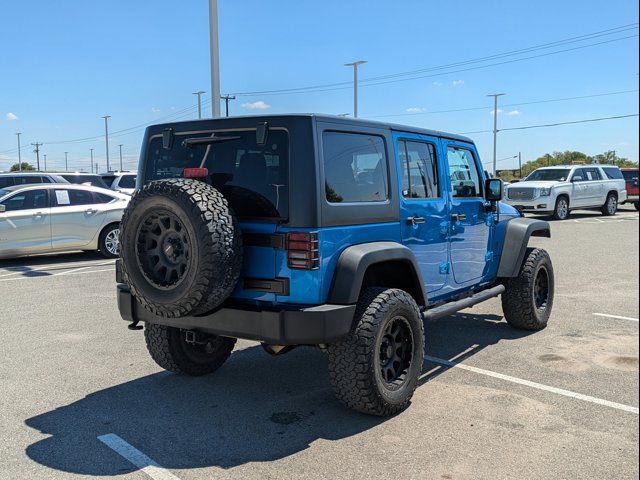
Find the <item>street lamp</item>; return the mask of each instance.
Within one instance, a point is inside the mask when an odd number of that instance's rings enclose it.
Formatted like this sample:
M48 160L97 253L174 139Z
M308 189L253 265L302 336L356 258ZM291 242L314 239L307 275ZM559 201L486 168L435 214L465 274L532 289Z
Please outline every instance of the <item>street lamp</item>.
M212 113L214 118L220 117L220 89L219 66L219 50L218 27L218 17L217 0L209 0L210 53L211 82L212 102Z
M22 169L21 154L21 150L20 137L21 133L16 133L17 137L18 148L19 170L21 173Z
M353 97L354 103L354 118L358 118L358 66L368 62L364 60L360 60L350 63L344 64L344 66L348 66L353 67L353 91L354 99Z
M488 94L487 96L494 98L494 117L493 140L493 174L495 177L497 170L497 127L498 105L498 97L506 94L503 93L499 93L495 94Z
M205 93L207 93L204 91L198 91L192 93L197 96L198 117L198 119L201 119L202 117L202 111L201 96Z

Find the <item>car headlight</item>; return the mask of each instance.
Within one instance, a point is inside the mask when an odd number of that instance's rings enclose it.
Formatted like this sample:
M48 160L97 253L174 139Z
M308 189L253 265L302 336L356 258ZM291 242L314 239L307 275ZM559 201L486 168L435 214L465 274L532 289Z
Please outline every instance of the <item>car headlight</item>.
M550 196L551 194L551 187L543 187L539 189L539 196L543 197Z

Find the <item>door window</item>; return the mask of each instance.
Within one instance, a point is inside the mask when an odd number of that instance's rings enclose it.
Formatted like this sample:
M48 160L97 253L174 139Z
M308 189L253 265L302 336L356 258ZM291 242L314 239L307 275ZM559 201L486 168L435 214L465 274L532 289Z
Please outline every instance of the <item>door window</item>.
M434 144L429 143L404 140L398 142L399 153L402 176L402 194L405 199L427 199L439 197L439 191L437 169L437 162Z
M323 132L323 155L325 178L325 192L327 201L331 203L354 202L381 202L388 199L387 161L384 139L375 135L334 132Z
M92 191L69 189L70 190L55 189L55 206L74 206L94 204L95 203Z
M95 198L95 203L98 204L106 204L116 200L116 197L113 197L109 195L102 193L94 192Z
M49 204L47 190L29 190L18 193L3 201L2 204L6 207L6 211L14 211L34 209L44 208L48 208Z
M473 155L471 151L467 149L453 146L449 146L447 153L451 183L452 187L452 193L454 198L469 198L482 197L481 190L480 175Z
M4 188L15 185L14 184L14 180L13 177L8 176L6 177L0 177L0 188Z
M594 181L601 180L601 177L599 172L598 169L592 168L587 168L582 170L585 172L585 178L584 176L585 181Z
M580 182L587 181L588 179L584 170L585 169L576 169L573 175L572 180L574 182ZM576 179L576 177L581 177L581 179Z
M42 181L42 177L35 175L24 175L20 176L16 176L15 179L15 185L32 184L36 184L43 183Z
M118 187L123 188L131 189L135 188L136 182L136 176L132 175L125 175L120 178L118 185Z

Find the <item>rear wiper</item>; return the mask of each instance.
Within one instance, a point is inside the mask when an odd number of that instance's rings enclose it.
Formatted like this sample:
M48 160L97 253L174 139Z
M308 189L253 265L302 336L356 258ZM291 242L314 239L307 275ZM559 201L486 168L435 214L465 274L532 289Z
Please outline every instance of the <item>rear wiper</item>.
M200 137L188 138L183 141L182 144L183 147L192 148L199 145L207 145L211 144L218 143L240 139L240 136L228 137L222 137L216 136L214 137Z

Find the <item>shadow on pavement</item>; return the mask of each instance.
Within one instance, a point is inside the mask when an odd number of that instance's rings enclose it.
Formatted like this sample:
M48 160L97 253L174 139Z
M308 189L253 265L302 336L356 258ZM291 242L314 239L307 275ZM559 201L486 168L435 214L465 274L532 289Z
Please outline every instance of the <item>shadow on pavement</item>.
M101 255L97 252L78 252L74 253L37 255L4 260L0 259L0 274L9 274L14 273L13 277L32 277L49 276L58 271L75 267L75 264L100 260L107 262L110 260ZM51 268L47 268L50 264Z
M49 436L27 447L26 452L31 459L50 468L85 475L114 475L135 470L133 466L100 443L96 437L109 433L116 434L167 468L186 469L216 466L229 468L248 463L278 460L307 449L312 442L321 439L333 441L353 436L382 424L385 419L359 414L342 407L334 398L328 379L326 355L315 349L300 348L280 357L268 358L259 345L235 352L226 365L214 375L196 378L163 372L146 376L90 394L72 403L26 420L27 425ZM428 355L449 359L477 344L471 354L505 339L514 340L526 334L513 330L497 316L459 315L426 324ZM422 385L436 375L431 374L421 380Z

